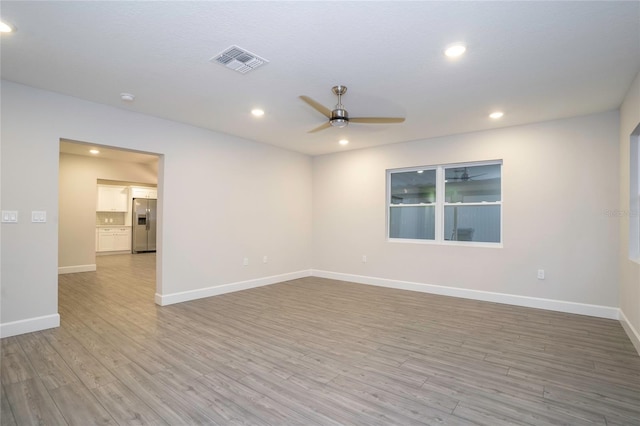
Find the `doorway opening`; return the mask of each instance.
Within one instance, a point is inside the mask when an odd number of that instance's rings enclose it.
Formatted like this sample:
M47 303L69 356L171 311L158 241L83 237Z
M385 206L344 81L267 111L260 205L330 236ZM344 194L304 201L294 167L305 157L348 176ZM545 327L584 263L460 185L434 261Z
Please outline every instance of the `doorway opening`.
M135 198L153 198L157 201L153 224L157 231L154 235L153 247L143 253L155 257L162 252L162 176L163 158L161 154L128 150L114 147L60 138L59 165L58 257L58 274L65 274L96 271L99 263L97 259L110 254L137 256L132 249L132 234ZM155 292L160 294L161 257L157 256Z

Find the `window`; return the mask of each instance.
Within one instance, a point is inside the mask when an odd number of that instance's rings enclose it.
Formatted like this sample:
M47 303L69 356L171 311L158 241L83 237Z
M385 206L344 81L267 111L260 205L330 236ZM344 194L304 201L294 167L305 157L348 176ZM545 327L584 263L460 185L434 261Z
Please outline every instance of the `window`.
M436 190L436 169L422 169L418 170L391 173L390 182L389 236L391 238L397 238L435 240L435 212Z
M502 205L501 188L501 161L480 163L458 164L399 169L387 171L388 199L388 237L392 240L406 240L442 242L447 241L489 243L501 243L501 210Z

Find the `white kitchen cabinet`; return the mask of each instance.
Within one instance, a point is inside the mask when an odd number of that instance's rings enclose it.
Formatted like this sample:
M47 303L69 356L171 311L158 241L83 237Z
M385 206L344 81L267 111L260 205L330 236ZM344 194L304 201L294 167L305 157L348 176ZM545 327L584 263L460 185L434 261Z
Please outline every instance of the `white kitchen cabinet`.
M116 231L114 244L115 250L122 251L126 251L124 250L131 251L131 227L126 227L124 228L118 228L118 231Z
M128 212L128 207L129 191L128 187L120 186L98 185L97 190L97 204L96 211L103 212Z
M157 188L145 187L131 187L131 198L140 198L153 199L157 199Z
M98 252L121 251L131 251L131 227L104 227L102 228L98 228Z

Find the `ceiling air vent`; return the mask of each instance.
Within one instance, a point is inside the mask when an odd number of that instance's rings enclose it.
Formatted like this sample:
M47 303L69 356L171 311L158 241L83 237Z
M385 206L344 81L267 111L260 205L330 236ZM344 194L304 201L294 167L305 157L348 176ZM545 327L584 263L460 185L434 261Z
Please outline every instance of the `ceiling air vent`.
M210 62L216 62L226 67L241 73L244 74L269 62L269 61L237 46L231 46L224 51L211 58Z

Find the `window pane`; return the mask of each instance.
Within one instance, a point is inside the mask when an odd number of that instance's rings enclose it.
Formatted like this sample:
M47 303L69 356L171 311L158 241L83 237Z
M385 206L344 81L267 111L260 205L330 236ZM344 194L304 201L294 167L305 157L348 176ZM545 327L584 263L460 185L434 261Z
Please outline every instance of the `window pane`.
M390 217L389 238L422 239L431 240L435 239L435 206L412 206L410 207L390 207Z
M445 202L493 202L501 200L501 164L493 164L491 165L485 165L465 167L457 167L445 168Z
M390 204L409 204L434 203L436 195L436 170L424 170L422 171L400 172L391 174L391 187Z
M479 206L445 206L445 240L458 241L493 242L500 242L500 218L501 206L497 205Z

